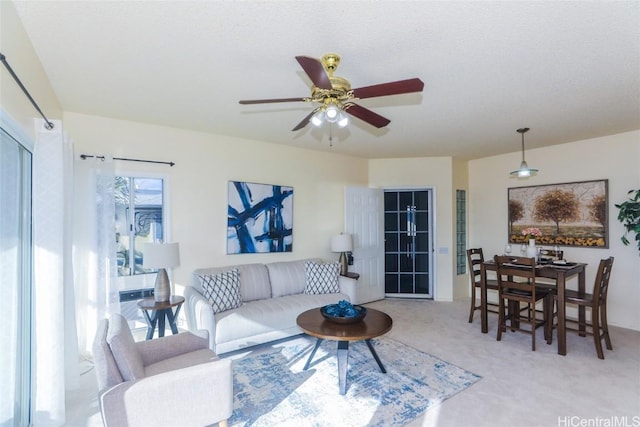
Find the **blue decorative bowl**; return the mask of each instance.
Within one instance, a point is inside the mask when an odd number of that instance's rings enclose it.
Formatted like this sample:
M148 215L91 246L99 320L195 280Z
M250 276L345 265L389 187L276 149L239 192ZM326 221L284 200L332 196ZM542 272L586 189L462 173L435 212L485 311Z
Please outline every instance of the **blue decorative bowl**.
M360 322L366 315L367 311L365 307L357 305L348 304L345 308L345 304L331 304L320 308L320 311L324 318L330 322L342 324L348 324Z

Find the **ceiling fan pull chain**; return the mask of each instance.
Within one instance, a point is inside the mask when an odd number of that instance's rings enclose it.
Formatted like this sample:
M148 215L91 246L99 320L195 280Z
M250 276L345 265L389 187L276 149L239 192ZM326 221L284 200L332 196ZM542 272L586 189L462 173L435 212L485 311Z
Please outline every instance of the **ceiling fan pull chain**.
M332 134L333 124L331 123L329 123L329 127L330 135L329 137L330 147L332 147L332 139L333 141Z

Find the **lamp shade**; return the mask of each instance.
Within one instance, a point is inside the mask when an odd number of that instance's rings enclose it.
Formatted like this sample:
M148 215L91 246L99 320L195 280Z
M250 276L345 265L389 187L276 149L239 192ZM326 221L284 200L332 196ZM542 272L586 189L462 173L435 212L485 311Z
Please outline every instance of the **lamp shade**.
M340 234L331 238L331 252L351 252L353 249L353 245L352 236L349 234Z
M527 163L525 160L524 137L524 134L531 129L527 128L521 128L516 131L521 134L522 146L522 161L520 165L519 169L510 172L510 176L515 176L519 178L527 178L531 176L535 176L539 170L534 168L529 168Z
M168 268L176 267L180 265L179 244L177 243L146 243L144 246L143 263L144 267L153 269Z

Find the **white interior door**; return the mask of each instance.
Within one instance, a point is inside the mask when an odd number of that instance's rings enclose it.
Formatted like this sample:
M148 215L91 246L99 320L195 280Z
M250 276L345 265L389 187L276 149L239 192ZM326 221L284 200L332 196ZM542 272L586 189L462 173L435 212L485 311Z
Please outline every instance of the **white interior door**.
M385 298L384 273L384 193L382 189L377 189L361 187L345 187L345 232L353 235L353 251L354 263L348 270L361 274L358 283L358 299L355 303L360 304Z

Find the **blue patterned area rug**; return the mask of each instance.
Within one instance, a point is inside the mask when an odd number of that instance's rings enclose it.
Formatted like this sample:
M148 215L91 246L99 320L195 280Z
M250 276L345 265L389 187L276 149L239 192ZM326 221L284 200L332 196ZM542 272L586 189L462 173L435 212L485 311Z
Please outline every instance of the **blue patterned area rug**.
M364 341L350 342L346 394L339 395L336 341L323 340L307 372L303 368L316 342L315 338L304 336L279 344L264 351L234 360L234 411L229 421L230 426L329 426L333 427L380 426L404 426L431 408L480 380L480 376L387 337L371 340L387 372L382 374Z

